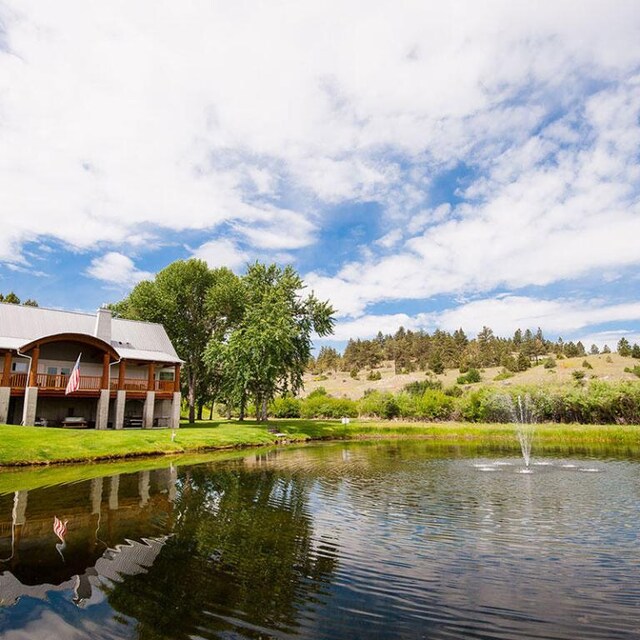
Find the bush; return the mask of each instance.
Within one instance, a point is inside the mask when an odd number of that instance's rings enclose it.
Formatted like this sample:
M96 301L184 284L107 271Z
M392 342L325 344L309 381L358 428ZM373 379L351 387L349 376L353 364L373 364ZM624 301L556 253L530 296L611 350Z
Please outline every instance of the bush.
M504 368L501 372L494 377L494 381L499 381L507 379L514 377L514 373Z
M328 395L326 390L324 387L320 386L321 387L318 387L308 395L308 398L312 398L320 396L326 396Z
M457 384L470 384L480 382L482 378L480 372L474 368L470 368L468 372L464 375L459 376L457 379Z
M350 377L353 379L358 379L359 369L355 367L350 370Z
M381 380L382 376L380 371L375 371L371 370L367 376L367 380L372 381L374 381Z
M406 384L402 389L413 396L422 396L426 390L431 389L439 390L442 389L442 382L438 380L426 379L427 380L416 381Z
M400 416L400 407L392 394L387 392L383 392L373 391L361 399L358 404L359 410L361 415L383 418L393 418Z
M300 411L301 418L328 418L357 417L358 413L357 404L352 400L345 398L335 398L327 394L323 395L309 396L301 402Z
M584 379L586 375L584 371L580 370L576 370L572 372L572 376L578 381L580 381Z
M556 367L557 365L555 358L551 357L549 357L544 360L544 365L543 365L545 369L552 369Z
M582 367L586 369L593 369L592 365L585 359L582 364Z
M454 402L453 397L446 395L442 390L428 389L422 396L416 399L416 417L431 420L442 420L450 418L453 410Z
M276 418L299 418L301 413L301 402L299 399L288 396L277 398L272 402L270 409L270 414Z

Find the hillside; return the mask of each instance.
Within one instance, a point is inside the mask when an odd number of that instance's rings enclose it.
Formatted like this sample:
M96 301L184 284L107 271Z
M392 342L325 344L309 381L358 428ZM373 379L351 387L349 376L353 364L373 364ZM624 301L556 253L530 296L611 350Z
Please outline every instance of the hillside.
M481 369L482 381L471 387L490 384L496 386L512 386L520 384L559 384L575 382L573 372L578 370L585 371L585 380L595 378L608 381L627 380L640 380L635 374L624 372L625 367L632 368L640 364L637 359L621 356L615 353L607 354L591 355L557 360L557 366L552 369L545 369L542 363L525 371L515 373L508 379L496 381L494 379L504 368L498 367ZM307 373L304 379L305 387L301 395L304 397L319 387L324 387L330 395L355 399L361 398L366 390L371 389L396 393L409 383L416 380L424 380L427 376L441 381L444 387L454 385L460 373L458 369L447 369L442 375L436 375L431 372L419 371L403 374L394 374L394 361L386 361L375 370L381 373L381 380L367 380L368 370L361 370L357 379L351 378L349 372L339 371L326 371L319 375ZM585 360L591 365L592 369L582 367Z

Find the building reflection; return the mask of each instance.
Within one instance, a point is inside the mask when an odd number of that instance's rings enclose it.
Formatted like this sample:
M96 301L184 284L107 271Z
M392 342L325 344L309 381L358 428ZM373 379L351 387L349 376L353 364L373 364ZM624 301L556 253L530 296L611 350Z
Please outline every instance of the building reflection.
M0 496L0 606L12 606L25 597L44 599L52 592L65 592L78 606L91 602L93 591L106 581L121 582L124 578L146 572L156 559L172 532L174 521L174 503L176 496L177 468L173 467L124 475L115 475L58 487L16 492L12 495ZM55 516L66 522L66 531L60 539L52 528Z

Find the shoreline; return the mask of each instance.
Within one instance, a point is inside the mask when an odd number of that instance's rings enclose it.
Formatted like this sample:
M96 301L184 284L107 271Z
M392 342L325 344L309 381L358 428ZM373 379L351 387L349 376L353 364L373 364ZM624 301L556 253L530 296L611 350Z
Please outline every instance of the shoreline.
M38 468L55 465L98 463L247 449L257 447L282 446L317 441L408 439L432 440L442 445L462 446L473 445L500 446L519 451L514 424L431 423L355 420L346 425L337 420L316 420L288 419L258 423L253 421L237 422L224 420L181 425L172 441L170 429L107 431L92 431L0 425L0 468ZM536 426L535 443L543 447L621 447L640 454L640 425L590 425L543 423ZM275 435L274 429L287 437Z

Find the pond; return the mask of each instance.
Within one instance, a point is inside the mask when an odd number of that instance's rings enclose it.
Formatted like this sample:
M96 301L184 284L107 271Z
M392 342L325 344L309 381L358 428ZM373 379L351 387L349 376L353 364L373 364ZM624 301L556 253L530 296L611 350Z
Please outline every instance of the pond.
M252 452L231 459L186 466L159 461L164 467L100 476L100 466L83 470L82 480L29 489L28 475L15 475L15 490L0 495L0 639L137 638L141 640L201 638L394 638L559 638L637 638L640 625L640 461L632 456L584 455L534 457L530 473L524 474L522 460L496 452L443 449L421 440L350 444L330 444ZM37 483L47 485L46 473Z

